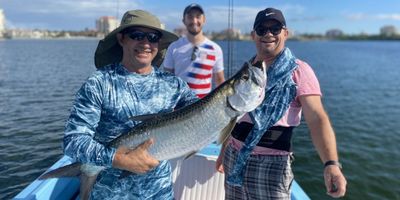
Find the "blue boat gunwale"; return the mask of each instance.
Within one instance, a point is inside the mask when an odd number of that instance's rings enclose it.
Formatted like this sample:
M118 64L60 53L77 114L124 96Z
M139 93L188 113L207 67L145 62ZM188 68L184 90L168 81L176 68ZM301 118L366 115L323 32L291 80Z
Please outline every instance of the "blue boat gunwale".
M17 200L25 200L48 199L67 200L74 199L78 196L79 190L79 180L76 178L54 178L50 179L42 180L36 179L31 183L12 199ZM196 155L199 156L208 157L212 157L216 158L218 155L220 150L220 146L213 143L199 151ZM291 199L296 200L306 200L310 199L297 182L294 180L292 184L292 188ZM46 171L49 171L71 163L72 159L64 155L63 157L62 157Z

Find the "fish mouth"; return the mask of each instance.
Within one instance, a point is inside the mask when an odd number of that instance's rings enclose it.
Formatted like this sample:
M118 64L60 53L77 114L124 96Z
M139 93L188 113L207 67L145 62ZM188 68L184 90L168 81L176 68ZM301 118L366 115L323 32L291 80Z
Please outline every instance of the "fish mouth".
M261 61L257 61L256 63L252 65L254 67L258 69L258 70L255 70L251 71L252 75L251 76L251 80L256 84L261 87L265 87L266 83L266 67L265 62ZM259 69L261 71L258 71Z
M238 79L239 81L235 83L234 89L235 93L228 97L228 105L235 110L241 112L248 112L254 110L262 101L264 99L267 76L266 75L266 69L265 62L261 61L252 64L250 62L246 62L244 67L245 69L239 75Z
M265 62L261 60L260 60L255 63L251 65L253 66L260 69L264 72L266 68L265 66Z

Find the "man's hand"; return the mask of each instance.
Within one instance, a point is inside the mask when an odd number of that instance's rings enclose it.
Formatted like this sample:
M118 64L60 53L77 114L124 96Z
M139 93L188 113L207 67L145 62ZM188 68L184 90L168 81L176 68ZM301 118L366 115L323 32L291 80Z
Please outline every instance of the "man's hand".
M154 139L149 139L134 149L129 149L125 147L119 147L114 157L113 164L112 162L113 167L132 172L137 173L145 173L152 169L158 165L159 165L159 161L153 158L148 152L148 148L154 143Z
M224 154L221 152L218 157L216 161L216 170L221 173L224 173L223 162L223 160Z
M330 165L326 167L325 166L324 173L325 185L327 190L327 194L335 198L343 197L345 195L347 182L339 167L334 165Z
M219 155L216 161L216 170L221 173L224 173L224 169L223 164L225 149L227 144L226 144L229 139L229 138L222 144L221 149Z

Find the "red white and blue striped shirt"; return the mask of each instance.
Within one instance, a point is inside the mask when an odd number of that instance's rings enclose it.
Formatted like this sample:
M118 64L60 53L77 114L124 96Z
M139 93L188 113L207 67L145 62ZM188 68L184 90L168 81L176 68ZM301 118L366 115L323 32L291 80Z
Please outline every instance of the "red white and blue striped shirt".
M214 42L206 38L202 43L196 46L189 42L185 36L170 45L168 49L162 66L166 69L173 70L176 75L188 83L189 87L194 91L199 98L202 98L208 94L212 89L212 75L223 70L223 55L221 47Z

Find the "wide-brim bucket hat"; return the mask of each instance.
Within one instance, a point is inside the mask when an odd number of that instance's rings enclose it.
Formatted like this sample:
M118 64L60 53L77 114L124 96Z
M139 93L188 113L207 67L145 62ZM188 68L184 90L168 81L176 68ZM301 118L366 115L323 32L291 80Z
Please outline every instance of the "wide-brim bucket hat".
M122 31L127 28L136 26L150 28L158 31L162 33L158 48L160 52L168 47L170 43L178 39L177 35L164 29L164 26L157 17L153 15L146 11L140 10L132 10L128 11L124 14L119 27L118 27L110 33L103 39L99 41L97 48L95 52L95 64L96 68L97 68L113 63L122 61L122 54L123 56L122 48L118 42L116 35Z

